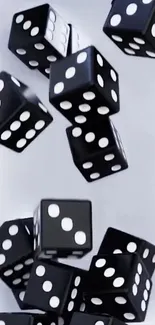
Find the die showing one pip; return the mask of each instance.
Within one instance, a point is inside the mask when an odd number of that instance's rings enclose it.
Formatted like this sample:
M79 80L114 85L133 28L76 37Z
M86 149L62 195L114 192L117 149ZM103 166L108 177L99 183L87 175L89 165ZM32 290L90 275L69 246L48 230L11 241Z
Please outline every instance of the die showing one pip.
M72 126L67 129L67 134L70 146L73 159L76 166L88 182L110 175L127 168L128 164L122 143L119 135L110 119L101 117L90 123L86 123L83 128Z
M134 1L128 0L120 1L122 0L113 0L112 3L112 7L106 21L103 29L106 34L116 43L119 48L127 54L132 55L146 57L155 57L155 16L154 12L155 6L154 0L138 0Z
M33 266L27 288L25 293L24 302L29 305L34 306L35 308L43 310L47 312L54 312L58 315L63 315L69 319L71 316L73 311L79 310L79 307L81 303L83 290L83 282L85 278L86 271L81 270L77 268L72 267L51 261L43 261L35 260Z
M87 312L107 313L123 321L129 321L139 322L144 321L146 314L149 300L151 292L152 284L150 277L143 263L137 254L114 254L110 255L98 255L93 257L87 282L87 288L85 298L87 305Z
M92 249L92 210L90 201L82 200L67 200L49 199L45 199L47 200L42 200L38 207L35 211L34 216L34 247L36 251L36 255L40 258L45 258L50 259L53 257L67 257L71 255L75 257L82 257Z
M134 236L114 228L109 227L107 231L100 246L98 254L110 254L131 253L137 253L141 258L151 278L155 268L155 245L154 245L143 239Z
M17 152L21 152L51 123L53 119L44 106L34 93L25 85L14 77L9 74L5 72L0 72L0 100L1 104L0 113L0 143L9 148Z
M111 316L105 315L97 315L85 313L75 312L72 317L70 324L71 325L79 325L83 324L96 325L125 325L125 323Z
M97 116L114 114L119 111L119 87L118 74L99 52L95 47L91 46L75 53L60 61L55 63L51 68L49 98L50 102L72 123L77 123L82 124L87 121L92 120Z
M2 224L0 228L0 275L2 279L9 287L13 288L21 286L27 281L30 275L30 271L33 263L33 250L32 245L27 232L23 224L20 220L11 220L13 221L8 221Z
M55 10L51 8L48 4L43 4L45 5L38 6L25 11L19 12L14 15L12 25L9 42L9 49L21 60L31 69L36 69L36 68L46 76L49 76L50 70L50 64L58 59L67 55L70 32L70 27Z

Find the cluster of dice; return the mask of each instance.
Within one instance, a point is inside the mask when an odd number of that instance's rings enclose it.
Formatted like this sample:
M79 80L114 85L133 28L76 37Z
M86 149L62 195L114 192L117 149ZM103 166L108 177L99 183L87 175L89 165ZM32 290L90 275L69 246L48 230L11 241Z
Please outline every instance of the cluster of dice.
M75 164L88 182L110 175L127 168L128 164L123 146L120 137L109 116L118 112L120 108L119 91L119 81L118 74L95 47L86 45L88 43L72 25L65 22L57 12L47 4L46 4L24 11L16 13L13 18L9 42L9 49L25 64L32 69L37 69L47 77L50 75L49 95L49 102L73 124L66 130L73 160ZM0 143L18 152L22 151L52 122L53 118L39 99L35 95L31 93L30 89L14 77L3 71L0 75L0 93L1 105L0 116L1 126Z
M136 321L141 323L145 318L152 287L151 279L155 266L155 246L146 241L113 228L108 228L97 254L93 257L88 271L61 263L57 258L81 258L92 250L92 209L91 202L87 200L65 200L43 199L35 211L33 218L6 221L0 228L0 277L10 288L21 310L34 309L44 311L45 315L33 314L13 314L13 317L25 317L26 321L30 320L37 325L58 324L58 317L62 318L65 324L76 325L89 321L96 325L111 324L123 325L125 321ZM0 325L9 319L13 321L12 314L0 314Z

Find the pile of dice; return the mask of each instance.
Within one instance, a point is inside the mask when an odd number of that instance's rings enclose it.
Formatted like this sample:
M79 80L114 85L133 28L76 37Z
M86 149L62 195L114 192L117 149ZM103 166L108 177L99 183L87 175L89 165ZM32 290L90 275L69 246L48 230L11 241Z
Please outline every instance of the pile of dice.
M48 78L50 74L49 91L49 102L73 124L66 131L74 163L88 182L110 175L127 168L128 166L126 155L120 137L109 116L120 111L119 86L119 80L117 72L94 46L88 46L88 40L84 37L70 24L66 23L58 13L47 4L46 4L24 11L16 13L13 18L8 48L25 64L32 69L37 69ZM52 116L47 110L43 104L31 90L16 78L5 72L0 72L0 98L1 102L0 119L0 143L13 150L19 152L23 151L53 120Z
M97 255L93 256L90 267L88 271L61 263L57 258L81 258L92 250L92 209L91 202L87 200L65 200L43 199L35 211L33 218L6 221L0 228L0 277L10 288L19 306L23 310L39 309L46 314L0 314L0 322L11 321L17 318L17 322L25 319L26 324L30 321L37 325L46 324L57 325L59 316L63 319L65 324L76 325L89 321L96 325L111 324L123 325L125 321L136 321L141 323L145 318L152 287L151 279L155 266L155 246L146 241L113 228L108 228Z

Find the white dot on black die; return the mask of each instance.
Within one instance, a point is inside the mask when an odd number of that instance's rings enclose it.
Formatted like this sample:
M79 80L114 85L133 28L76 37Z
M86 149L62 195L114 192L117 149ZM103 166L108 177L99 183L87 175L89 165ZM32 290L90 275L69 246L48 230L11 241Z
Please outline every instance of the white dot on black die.
M148 292L145 288L143 295L145 301L149 300L148 299Z
M54 56L52 55L48 56L47 55L47 60L50 62L54 62L58 59Z
M134 320L135 319L135 315L131 313L125 313L124 316L125 319L130 320Z
M116 297L115 300L115 302L122 305L122 304L126 304L127 302L127 300L123 297Z
M136 284L134 284L132 288L133 295L136 296L138 292L138 289Z
M57 94L61 93L64 89L64 83L62 82L57 83L54 87L54 93Z
M84 245L86 242L86 234L82 231L77 231L74 236L74 237L76 244L80 245Z
M81 124L85 123L87 119L86 118L86 117L82 115L79 115L75 117L75 121L80 124Z
M4 86L4 81L2 80L0 80L0 92L3 90Z
M113 282L113 286L117 288L123 286L123 285L125 281L126 280L122 277L120 277L116 278Z
M12 281L14 282L11 282L15 285L19 285L17 284L21 283L22 280L19 278L16 279Z
M93 100L96 96L93 92L89 91L90 92L85 92L83 95L84 99L89 100Z
M155 52L147 51L146 50L146 54L151 57L155 57Z
M109 142L108 138L105 137L101 138L98 142L98 144L100 148L104 148L108 146Z
M18 15L16 18L16 22L17 24L21 23L24 19L24 15L22 14Z
M116 35L111 35L112 39L113 39L117 42L122 42L123 40L120 36Z
M25 55L26 54L26 50L24 49L18 49L16 50L17 54L21 55Z
M87 162L83 163L82 167L85 169L89 169L92 168L93 164L92 162Z
M43 120L39 120L35 125L35 129L38 130L42 129L45 125L45 121Z
M138 265L137 270L140 275L142 274L142 267L141 263L138 263ZM136 248L137 250L137 247Z
M113 154L107 154L109 155L105 155L104 158L106 161L110 161L114 159L115 155Z
M78 292L76 288L74 288L71 293L71 298L74 299L76 298Z
M146 309L146 302L143 300L142 299L141 306L141 310L144 312Z
M122 15L116 14L112 16L110 22L111 26L113 26L114 27L119 25L122 19L121 16Z
M136 3L132 3L128 5L126 9L126 14L129 15L134 15L136 12L138 8L137 4Z
M9 250L12 246L12 241L8 239L7 238L4 242L3 240L2 247L4 250Z
M23 24L23 28L24 30L28 30L31 26L32 22L29 20L27 21Z
M104 85L104 81L101 75L98 74L97 77L98 85L99 83L100 87L102 87L103 89Z
M36 67L40 64L38 62L34 60L30 60L29 63L29 65L33 67Z
M100 66L103 67L103 59L100 54L97 54L97 61Z
M150 249L146 248L143 253L143 258L146 259L149 255L149 250Z
M1 134L1 140L5 141L9 139L11 136L11 131L7 130L5 131Z
M11 227L10 225L8 232L9 230L9 234L12 236L15 236L18 232L19 230L17 225L12 225Z
M8 277L9 276L13 274L13 270L9 269L11 270L6 270L8 271L4 272L4 276Z
M110 73L111 77L114 82L118 81L117 80L117 77L116 72L112 69L111 68Z
M68 79L73 78L75 75L76 71L75 67L71 67L67 69L65 73L65 77Z
M107 277L112 277L115 273L115 269L113 268L107 268L104 273L104 276Z
M51 297L49 303L52 308L57 308L58 307L60 303L60 299L56 296L52 296L54 297Z
M151 287L150 281L147 279L146 282L146 289L149 291Z
M53 285L51 281L45 281L42 286L43 290L46 292L50 292L52 289Z
M28 111L24 111L20 116L20 121L23 122L27 121L30 117L30 112Z
M83 104L79 105L79 110L82 112L87 112L91 110L91 106L87 104Z
M135 37L133 38L135 42L142 45L146 43L145 42L144 40L140 38Z
M85 136L86 143L87 141L89 143L94 141L95 139L95 134L92 132L88 132Z
M40 277L44 276L44 275L46 271L44 266L40 265L36 268L36 275Z
M79 137L82 133L82 129L78 127L75 127L72 131L72 135L75 137Z
M60 107L65 110L71 109L72 107L72 103L68 101L64 101L60 103Z
M97 325L105 325L103 321L98 321L94 324Z
M105 115L109 113L109 108L105 106L101 107L100 106L97 110L99 114L104 115Z
M132 43L129 43L129 46L134 49L137 50L141 49L140 48L140 46L136 44Z
M27 141L27 140L23 138L21 139L16 143L16 147L19 148L21 148L25 146Z
M68 310L69 312L73 310L74 306L74 302L72 301L70 301L68 305Z
M60 214L60 209L58 205L56 204L50 204L48 208L48 215L53 218L57 218Z
M21 291L23 292L20 292L19 297L22 302L24 300L25 292L25 291Z
M67 217L63 218L61 222L61 226L64 231L71 231L73 227L73 220L71 218Z
M10 126L11 131L15 131L19 129L21 125L21 122L19 121L14 121Z
M82 53L78 54L77 59L77 63L80 64L86 61L87 57L87 52L80 52Z
M127 246L127 251L131 253L134 253L137 249L137 244L133 242L130 242Z
M112 99L116 102L118 101L118 97L116 92L112 89L111 92Z
M36 36L39 32L39 27L34 27L33 29L32 27L31 33L30 33L32 37Z
M44 50L45 47L44 44L41 43L37 43L33 46L38 50Z
M99 259L98 259L95 264L95 265L97 268L101 268L106 264L106 260L103 258Z
M75 287L78 287L79 286L81 281L81 277L79 276L78 275L75 279L74 283Z
M91 302L95 305L102 305L103 301L99 298L95 298L95 297L91 299Z
M90 176L91 179L94 180L99 178L100 176L100 174L96 172L97 173L92 173Z
M135 55L135 51L131 50L132 49L125 48L124 50L127 54L134 55Z
M28 131L25 136L27 140L28 139L31 139L35 136L36 132L34 129L32 129Z
M19 264L15 266L14 269L15 271L19 271L20 270L24 267L23 264Z
M4 254L0 254L0 265L3 265L5 263L6 259L5 255Z

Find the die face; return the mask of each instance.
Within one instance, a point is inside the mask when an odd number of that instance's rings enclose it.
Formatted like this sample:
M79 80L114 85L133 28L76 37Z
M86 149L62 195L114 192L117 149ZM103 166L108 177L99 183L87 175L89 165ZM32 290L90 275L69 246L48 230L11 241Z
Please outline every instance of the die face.
M98 322L101 322L106 325L110 325L111 323L112 317L103 316L99 315L90 314L78 312L77 312L73 314L70 324L73 325L79 325L84 323L87 324L93 325L102 324Z
M15 50L20 49L24 47L28 47L30 43L31 44L40 43L44 36L46 28L49 9L49 5L45 4L25 11L19 12L14 15L12 25L10 37L9 42L9 49L12 50L17 49Z
M153 245L148 242L137 237L133 236L129 234L113 228L108 228L108 229L102 242L99 250L99 254L111 253L115 254L120 253L126 253L126 252L139 254L145 265L146 269L147 269L150 276L153 274L155 266L155 256L154 245Z
M0 320L4 322L5 324L6 325L11 325L13 323L17 323L15 324L20 325L22 323L24 325L33 325L33 320L32 316L18 313L0 313Z
M87 123L83 129L79 127L71 127L67 128L67 134L73 159L77 167L81 172L88 182L104 177L127 168L128 165L125 153L120 137L118 139L118 134L111 121L107 119L101 118L94 121L94 124Z
M137 268L138 263L137 261L138 257L133 254L113 254L111 255L98 255L93 258L90 269L90 275L88 279L88 289L91 293L91 291L98 293L99 291L101 295L111 292L119 294L119 292L127 292L128 288L130 288L133 281L132 279L135 272L135 264Z
M0 118L0 124L2 125L8 120L9 116L13 115L17 109L19 109L23 104L23 100L18 94L17 89L17 85L15 85L13 77L8 74L5 72L1 72L0 75L0 99L1 103Z
M154 1L148 1L146 2L145 0L139 1L141 0L136 0L135 3L132 3L131 0L127 0L123 2L123 6L121 0L116 0L118 1L114 1L113 5L106 21L105 25L106 29L109 29L113 30L113 33L118 32L119 34L119 31L124 31L128 34L132 32L138 32L143 33L145 30L147 26L149 20L150 20L153 13L154 7Z
M37 97L35 94L33 94L29 88L20 82L14 77L12 77L7 74L7 80L5 75L1 75L1 82L4 86L1 92L1 100L4 105L2 103L1 114L3 118L3 123L0 128L0 143L9 148L15 151L20 152L24 150L34 139L36 137L51 123L53 119L45 107ZM18 101L14 100L12 102L8 102L7 98L12 98L15 94L15 98L18 98ZM11 93L13 95L8 97L5 96ZM10 112L10 106L13 111ZM3 117L3 112L5 113ZM5 112L6 107L6 114Z
M104 115L112 114L118 112L120 108L119 97L119 79L118 74L116 71L102 55L95 49L94 50L94 70L93 68L94 73L94 77L96 86L98 90L104 98L107 109L107 114ZM106 113L106 108L105 108L103 112ZM102 103L104 106L103 100L102 98Z
M101 115L106 115L116 113L119 109L119 98L118 75L114 70L95 48L93 46L86 48L79 52L71 55L64 60L58 62L51 67L50 88L49 95L50 101L70 122L82 124Z
M17 266L15 265L20 263L19 262L23 260L26 261L30 254L31 256L32 254L32 248L30 244L28 235L25 229L22 224L18 221L14 220L13 221L9 221L4 223L1 227L0 229L1 239L0 262L0 270L1 274L4 274L10 267ZM11 274L14 272L10 272Z
M74 273L74 269L70 267L66 267L59 264L53 262L49 263L41 261L40 262L36 260L34 264L28 284L24 300L24 302L35 307L43 310L49 312L54 312L60 315L62 314L67 297L70 290L71 284L74 277L74 281L76 280L76 276Z
M74 200L51 200L42 200L41 203L40 209L41 210L37 209L35 214L37 214L34 220L34 230L37 243L38 247L39 256L47 258L51 259L51 256L66 257L72 255L79 257L81 257L87 253L92 249L92 218L91 203L90 201Z
M47 24L45 34L45 38L57 51L60 54L64 57L68 56L67 55L68 47L70 32L70 27L55 10L50 7L48 14Z

